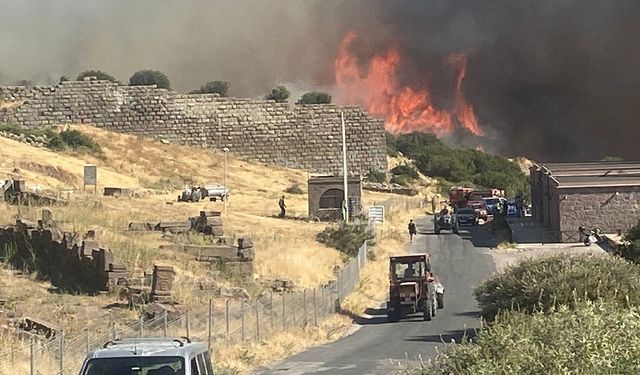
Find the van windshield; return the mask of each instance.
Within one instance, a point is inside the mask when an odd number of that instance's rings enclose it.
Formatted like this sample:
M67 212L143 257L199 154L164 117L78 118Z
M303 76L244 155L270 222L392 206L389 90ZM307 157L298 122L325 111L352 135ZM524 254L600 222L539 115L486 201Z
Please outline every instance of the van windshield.
M89 360L85 370L82 375L185 375L185 366L183 358L179 357L115 357L113 358L96 358Z

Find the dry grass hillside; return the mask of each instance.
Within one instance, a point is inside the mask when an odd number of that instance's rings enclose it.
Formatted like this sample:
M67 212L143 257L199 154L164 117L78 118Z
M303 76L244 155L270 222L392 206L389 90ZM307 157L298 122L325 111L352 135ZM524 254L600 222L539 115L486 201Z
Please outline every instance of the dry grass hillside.
M109 246L117 259L139 274L156 264L169 264L177 270L174 286L174 297L183 304L197 304L210 297L193 292L196 281L207 273L207 265L196 261L184 254L158 248L163 241L160 233L126 232L127 224L134 221L183 220L190 216L196 216L201 209L223 210L222 202L176 203L178 191L186 183L223 183L224 155L215 152L175 145L168 145L152 140L85 127L80 129L100 144L106 156L104 160L85 154L52 152L0 137L0 179L20 175L26 180L28 188L37 187L70 199L70 206L54 208L54 216L64 230L81 232L91 228L101 228L100 242ZM225 235L233 237L248 236L254 239L256 249L255 278L289 278L300 287L314 287L333 279L333 269L343 263L340 253L315 241L315 236L326 224L272 217L278 211L277 200L283 194L287 195L288 216L305 216L307 209L306 194L292 195L283 192L292 184L306 185L307 173L280 167L269 167L236 159L230 156L228 162L228 183L232 193L223 216ZM113 297L88 297L48 293L49 284L32 281L30 277L16 277L11 271L5 270L0 273L0 293L10 297L19 311L51 320L64 319L70 330L103 318L106 313L105 307L113 302ZM82 192L82 176L84 164L97 164L99 188L113 186L133 188L141 193L141 198L120 198L104 197ZM36 219L40 208L16 207L0 202L0 224L10 224L18 216ZM205 240L192 236L186 240L196 242ZM133 319L135 314L121 311ZM45 305L52 309L36 308ZM244 285L251 291L252 285Z
M256 252L254 277L264 279L283 278L292 279L300 288L311 288L325 283L334 278L334 269L344 263L340 252L315 241L316 234L324 229L327 224L276 218L278 197L285 194L289 217L307 216L307 193L297 195L284 193L294 183L306 190L307 173L301 171L275 166L267 166L237 159L229 155L227 181L232 193L224 211L222 202L177 203L176 199L180 189L186 185L223 184L224 154L213 151L163 143L150 139L109 132L96 128L83 126L78 129L92 137L101 147L106 157L100 159L84 153L50 151L0 137L0 179L21 176L25 179L28 187L52 192L70 200L69 206L53 208L55 218L64 230L81 232L94 228L100 228L99 241L112 249L117 260L124 263L137 274L147 271L155 264L172 265L177 272L173 295L183 305L197 305L205 302L210 296L194 290L197 281L208 273L208 264L197 262L185 254L160 248L166 241L159 232L142 233L125 231L129 222L163 220L170 221L185 220L203 209L223 211L225 235L232 237L250 236L255 242ZM87 326L98 327L105 324L110 308L119 324L128 324L138 319L138 312L114 307L115 296L89 296L51 293L49 283L36 281L36 275L22 276L8 269L0 269L0 295L8 297L18 314L34 316L57 323L62 321L67 332L73 334ZM334 339L348 326L348 318L333 317L320 325L320 330L309 332L285 332L253 348L234 347L221 354L225 363L243 370L283 357L306 347ZM378 259L365 269L364 281L349 302L349 310L357 311L376 303L386 291L386 255L404 249L401 229L410 215L418 215L420 210L411 210L421 198L411 198L411 204L397 205L388 214L389 223L380 233L376 254ZM131 188L139 193L139 198L113 198L82 192L83 168L87 164L98 165L98 191L107 186ZM11 206L0 202L0 225L12 223L17 217L37 219L41 208ZM365 192L363 204L383 203L393 207L393 195ZM206 240L197 236L185 236L182 240L198 243ZM254 283L240 283L252 293L260 287ZM247 350L256 355L248 364L245 357ZM228 280L219 280L224 284L236 283Z

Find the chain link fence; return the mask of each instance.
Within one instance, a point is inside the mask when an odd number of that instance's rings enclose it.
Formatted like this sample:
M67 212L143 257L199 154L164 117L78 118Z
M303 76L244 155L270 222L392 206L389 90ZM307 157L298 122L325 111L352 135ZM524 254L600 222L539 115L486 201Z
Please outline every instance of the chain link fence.
M68 337L63 331L54 340L46 342L33 339L21 342L0 352L0 363L5 364L12 374L27 373L32 375L77 374L86 355L110 340L121 338L176 336L188 336L193 340L208 343L211 353L218 346L255 342L268 338L278 332L294 328L303 328L318 325L320 320L340 309L340 305L351 291L358 285L360 272L367 262L368 244L364 243L360 248L356 257L350 260L337 274L337 278L324 286L299 292L269 293L255 300L231 299L224 301L210 300L208 304L189 311L178 318L172 319L165 314L150 320L141 320L133 324L117 330L111 319L104 324L109 327L107 332L97 333L86 329L83 334Z

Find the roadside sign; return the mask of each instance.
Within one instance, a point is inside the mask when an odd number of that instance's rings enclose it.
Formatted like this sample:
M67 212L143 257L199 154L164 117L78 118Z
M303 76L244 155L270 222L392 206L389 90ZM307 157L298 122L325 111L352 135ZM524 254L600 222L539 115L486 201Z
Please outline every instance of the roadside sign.
M97 167L92 165L85 165L84 168L84 187L86 191L86 185L92 185L95 187L95 191L97 194Z
M369 222L378 223L384 223L384 206L369 206L368 209L368 216Z

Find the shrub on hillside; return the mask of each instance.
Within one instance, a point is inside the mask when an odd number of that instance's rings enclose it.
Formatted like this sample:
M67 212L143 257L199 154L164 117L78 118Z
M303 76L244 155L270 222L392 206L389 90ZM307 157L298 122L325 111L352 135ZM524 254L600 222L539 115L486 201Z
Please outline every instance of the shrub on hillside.
M309 92L302 95L301 99L298 100L297 104L326 104L331 103L332 97L328 93L316 92Z
M330 226L326 228L316 236L317 241L339 250L350 257L356 256L360 247L365 241L371 241L375 236L366 223L358 224L349 224L341 223L335 226Z
M88 70L79 74L76 80L81 82L84 78L89 77L96 77L96 79L101 80L105 80L113 82L117 82L117 80L111 75L102 71L98 70Z
M499 156L487 154L478 150L449 148L432 134L412 133L398 136L395 142L396 149L413 160L415 165L419 171L426 175L448 181L455 184L470 182L479 187L505 189L508 194L515 195L520 194L525 197L529 198L529 181L518 165L506 158Z
M385 137L387 149L387 154L390 156L394 157L398 155L398 152L396 144L396 137L391 133L387 131L385 131Z
M85 150L97 156L104 156L103 152L101 148L92 138L85 134L77 130L65 130L61 132L60 131L59 135L63 142L69 147L74 150Z
M168 77L163 73L159 71L153 70L140 70L135 73L130 77L129 81L129 85L133 86L140 85L155 85L159 88L163 88L170 89L170 82Z
M640 305L640 266L616 257L560 254L556 255L524 260L485 280L475 288L474 293L485 319L492 321L499 312L514 309L524 312L547 311L558 305L574 306L578 300L603 300L616 305Z
M391 173L395 175L404 175L406 176L410 179L417 179L419 176L418 172L416 169L413 165L405 164L401 164L391 169Z
M406 371L410 374L451 374L466 375L521 374L584 374L588 375L611 374L640 374L640 357L636 355L640 349L640 311L639 307L621 308L604 303L582 302L576 305L574 309L560 308L549 314L539 313L531 315L513 312L500 317L498 323L483 331L471 342L467 341L460 345L451 345L435 359L433 363L420 370Z
M375 183L382 183L386 182L386 174L387 173L383 172L376 171L372 169L368 172L367 177L367 181Z
M293 184L288 187L285 190L286 193L299 195L304 194L304 192L302 188L301 188L299 184Z
M265 99L270 100L274 100L279 103L283 103L287 101L287 100L290 96L291 95L288 89L284 86L280 85L272 89L270 94L265 95Z
M230 86L230 83L226 81L210 81L202 85L199 90L191 91L190 94L208 94L217 93L221 97L226 97Z
M637 225L631 228L624 238L624 244L616 246L613 252L616 255L640 265L640 220Z

